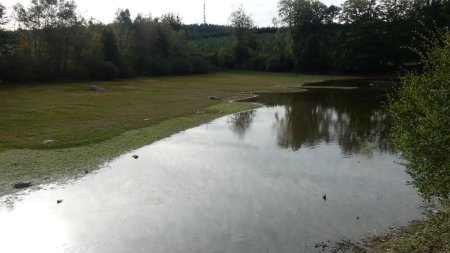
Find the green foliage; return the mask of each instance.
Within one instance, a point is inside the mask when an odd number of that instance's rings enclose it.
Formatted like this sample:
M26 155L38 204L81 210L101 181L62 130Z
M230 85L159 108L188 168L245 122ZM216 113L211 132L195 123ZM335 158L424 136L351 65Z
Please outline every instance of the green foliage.
M12 82L16 81L79 80L84 80L88 78L110 80L119 77L131 77L137 75L158 75L204 73L210 70L210 66L191 46L186 32L179 16L170 13L164 15L160 18L138 15L133 22L129 9L118 9L113 23L105 25L92 20L88 22L77 14L75 2L63 0L47 1L36 1L32 0L28 6L18 4L14 7L16 20L19 30L12 32L1 32L0 41L0 78ZM0 22L3 21L4 8L0 7ZM26 66L19 69L20 65Z
M180 16L173 13L165 13L161 18L161 22L166 24L176 31L180 31L182 28L182 21Z
M119 71L118 69L112 62L99 60L98 59L94 59L87 63L87 67L91 78L101 80L110 80L114 79L118 77Z
M214 38L228 36L229 34L229 27L223 25L203 24L192 24L188 25L184 25L184 29L188 31L189 37L190 39L195 40L205 38Z
M103 31L101 40L102 42L102 51L104 59L105 60L113 63L117 66L121 65L120 64L120 54L115 35L112 30L107 29Z
M392 71L402 66L410 65L418 60L414 55L404 48L416 46L414 39L415 33L419 33L433 35L437 29L450 26L450 1L368 0L346 0L340 8L333 6L327 6L316 0L280 0L279 5L280 17L284 24L288 26L293 41L292 50L297 69L304 70L335 70L349 72L373 72Z
M89 72L87 68L85 66L81 65L75 65L70 67L69 68L67 74L68 78L72 80L76 80L83 81L88 79L89 77Z
M218 53L217 60L220 66L225 67L229 67L229 68L233 67L236 61L234 52L231 47L225 47L221 49L220 49Z
M230 26L204 24L196 25L183 25L180 17L172 13L157 17L138 15L133 21L129 9L119 9L113 22L109 24L98 23L92 19L88 21L78 14L75 2L70 0L32 1L28 5L16 4L14 18L18 29L14 31L0 30L0 79L10 81L84 80L87 72L89 78L109 79L115 77L132 77L138 75L162 75L203 73L211 69L211 64L224 68L272 71L297 71L379 72L394 71L400 67L414 66L418 61L417 57L405 49L418 46L414 38L416 33L434 36L439 28L450 26L450 1L446 0L346 0L341 7L326 5L318 0L279 0L279 18L274 20L274 27L256 28L251 17L240 7L230 14ZM22 69L15 73L7 73L7 69L17 69L13 66L24 57L28 58L27 75L22 75ZM0 5L0 26L6 22L4 7ZM92 73L98 70L102 73Z
M377 20L380 14L380 10L376 0L346 0L342 6L342 11L341 20L347 23L368 23L373 22Z
M432 43L427 53L421 55L421 61L424 67L423 73L410 73L403 79L402 86L390 100L389 110L395 122L394 133L393 137L396 145L402 153L403 157L406 161L407 170L413 179L413 183L425 197L437 196L448 200L450 194L450 101L449 97L450 91L450 34L446 33L442 39Z
M33 60L31 56L26 48L22 48L17 50L13 53L6 56L6 60L7 64L2 67L2 72L4 80L8 81L13 80L20 82L24 82L29 81L34 79L33 66Z
M200 53L204 55L209 55L216 54L220 51L219 50L229 45L233 42L233 39L229 36L224 36L220 37L214 37L202 38L192 41L199 52Z
M279 3L280 16L283 22L288 25L293 41L293 51L297 69L316 70L328 70L331 66L331 60L329 57L334 49L331 39L333 39L334 29L339 28L332 24L337 14L337 7L333 6L328 7L319 1L313 0L281 0Z
M254 25L253 21L249 15L245 11L242 7L240 7L232 12L229 19L231 23L233 37L235 41L231 46L235 58L236 64L241 64L245 61L250 57L251 51L256 49L256 45L255 36L253 29Z
M209 63L204 59L200 57L193 57L191 60L193 71L192 72L196 74L204 74L210 72L211 68Z

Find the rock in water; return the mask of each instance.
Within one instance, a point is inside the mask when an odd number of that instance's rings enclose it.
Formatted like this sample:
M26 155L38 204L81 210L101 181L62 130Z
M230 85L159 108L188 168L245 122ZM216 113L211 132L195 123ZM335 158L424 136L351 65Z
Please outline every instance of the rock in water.
M64 201L61 199L59 200L57 200L57 204L60 204Z
M325 194L322 198L326 201L327 200L327 196Z
M30 182L17 182L14 186L15 189L21 189L28 188L32 186L32 183Z
M132 156L134 159L138 159L140 157L138 155L134 155Z

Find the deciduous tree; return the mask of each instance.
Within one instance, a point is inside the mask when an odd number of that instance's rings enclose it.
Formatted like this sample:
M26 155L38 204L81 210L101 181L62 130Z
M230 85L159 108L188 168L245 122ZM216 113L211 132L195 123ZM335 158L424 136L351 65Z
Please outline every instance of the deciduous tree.
M243 7L239 7L231 13L229 18L232 28L232 33L235 39L234 50L236 63L240 64L244 62L250 55L250 51L256 49L256 43L255 36L253 31L254 25L252 18L246 13Z

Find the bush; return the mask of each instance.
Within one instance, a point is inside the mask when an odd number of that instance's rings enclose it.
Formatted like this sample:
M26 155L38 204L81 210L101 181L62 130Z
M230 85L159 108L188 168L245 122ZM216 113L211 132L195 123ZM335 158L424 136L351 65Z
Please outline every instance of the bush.
M129 77L133 77L137 75L137 72L128 64L122 64L122 65L119 70L120 77L129 78Z
M450 100L450 34L446 34L441 41L444 41L443 46L436 42L425 55L421 55L424 68L423 73L410 73L403 79L402 86L390 99L389 110L395 124L393 137L395 146L402 152L402 156L406 161L407 172L412 176L413 183L426 198L435 196L444 199L448 199L450 194Z
M152 58L146 65L146 73L149 75L166 75L170 73L170 67L167 61L167 60L160 58Z
M13 54L6 57L4 66L2 68L2 72L3 77L6 81L15 82L21 82L32 81L34 78L34 71L33 60L30 52L26 50L19 50Z
M170 60L172 61L169 62L170 68L170 73L172 74L181 75L185 75L192 74L194 69L191 63L191 61L190 57L179 57Z
M229 47L225 47L221 49L220 49L217 56L217 61L220 67L233 67L236 61L235 56L233 50Z
M56 79L56 75L55 71L52 66L49 56L42 55L38 57L35 57L34 71L36 80L39 81L52 81Z
M288 71L293 69L293 62L289 58L283 57L283 55L279 56L271 56L266 59L264 69L266 71L275 72Z
M199 57L193 57L191 61L192 63L193 69L193 73L198 74L202 74L207 73L211 71L211 67L207 61Z
M252 54L249 58L249 59L245 61L239 66L237 67L240 68L250 70L260 71L264 71L264 64L265 60L264 56L255 54Z
M72 79L73 80L77 80L81 81L86 80L89 78L89 73L86 67L81 65L75 65L77 66L73 66L69 67L67 74L68 78Z
M118 77L119 71L117 67L114 64L110 62L98 60L92 60L92 61L86 64L91 78L99 80L112 80Z

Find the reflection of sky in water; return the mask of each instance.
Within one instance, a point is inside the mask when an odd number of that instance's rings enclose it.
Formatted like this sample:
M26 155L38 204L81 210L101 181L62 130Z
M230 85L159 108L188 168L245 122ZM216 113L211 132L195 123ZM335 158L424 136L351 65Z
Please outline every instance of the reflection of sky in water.
M1 240L0 252L59 252L63 251L57 249L56 245L63 245L70 240L66 232L65 223L53 208L44 206L37 202L32 205L25 208L18 208L10 212L6 210L0 210L0 236Z
M349 134L355 114L343 113L331 108L319 109L330 121L309 138L298 137L291 127L303 126L287 122L296 113L281 105L256 110L251 113L225 117L208 124L192 129L120 157L98 172L61 188L42 190L26 195L11 208L0 206L0 252L231 252L313 252L315 243L344 237L359 238L363 234L373 234L388 230L390 225L402 225L419 215L420 200L415 191L405 185L408 177L397 163L397 156L376 145L368 149L381 151L368 153L361 147L374 144L364 139L364 131ZM343 155L346 143L338 138L339 134L362 140L368 144L359 145ZM132 153L141 156L138 160L131 158ZM56 199L64 199L64 203L56 204ZM325 193L328 198L326 202L321 198ZM304 126L305 131L313 129Z

